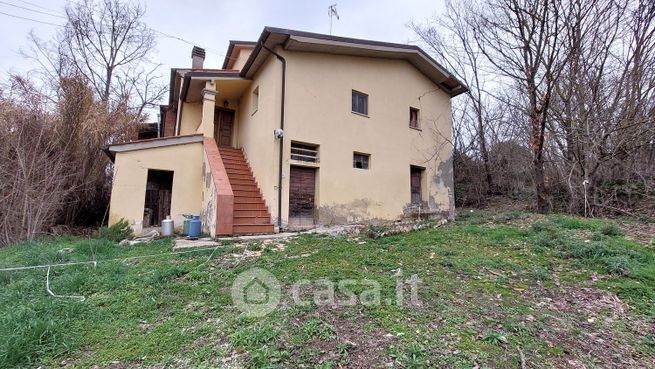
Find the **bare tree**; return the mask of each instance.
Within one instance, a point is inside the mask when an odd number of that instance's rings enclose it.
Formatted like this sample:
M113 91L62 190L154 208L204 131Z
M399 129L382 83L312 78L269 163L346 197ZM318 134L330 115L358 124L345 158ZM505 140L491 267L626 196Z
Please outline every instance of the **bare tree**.
M567 52L562 48L561 37L562 26L565 16L560 0L488 0L479 12L478 23L473 25L472 30L479 48L498 72L508 80L508 86L517 88L525 99L524 115L526 124L529 129L528 145L532 153L532 166L536 211L543 213L548 211L550 207L545 180L544 155L544 147L548 109L551 103L555 82L559 77Z
M139 117L145 108L153 105L163 96L166 86L160 82L156 72L160 64L153 63L149 58L156 46L154 33L144 22L145 9L140 5L119 0L85 0L75 3L70 3L66 8L67 23L64 30L57 35L57 56L63 60L59 63L69 68L66 72L83 76L92 87L97 97L106 104L122 104L125 100L129 106Z
M446 3L446 12L442 15L436 15L428 22L424 24L413 22L409 25L437 58L444 65L469 87L467 94L467 101L461 102L461 99L454 102L454 110L461 110L462 114L458 116L457 124L461 126L471 122L480 156L482 160L486 183L487 192L493 191L493 176L491 168L487 141L486 122L487 107L489 103L489 97L485 90L485 75L482 69L485 61L478 47L470 24L474 22L474 11L477 4L468 0L453 3L451 0ZM455 151L460 153L464 153L469 150L463 150L467 145L455 141L460 144ZM461 135L460 140L465 137Z
M616 194L608 193L602 188L609 182L642 180L652 176L652 163L650 173L643 152L650 144L653 137L653 90L655 54L654 24L653 20L655 5L650 2L596 0L587 2L571 2L572 21L567 23L568 46L571 56L565 70L565 78L558 80L557 109L553 109L554 130L562 139L556 141L563 160L561 167L568 171L567 186L570 194L569 211L592 215L600 208L616 207L617 201Z
M495 188L504 195L532 186L537 210L544 213L552 205L570 212L588 215L613 213L632 214L655 207L655 42L655 3L647 0L462 0L447 6L446 14L435 17L426 25L411 24L414 30L443 63L470 86L469 98L453 102L455 161L464 172L456 173L458 193L478 204L482 203L480 187L491 172ZM528 165L531 169L532 185L524 184L525 170ZM527 160L524 148L529 150L531 159Z

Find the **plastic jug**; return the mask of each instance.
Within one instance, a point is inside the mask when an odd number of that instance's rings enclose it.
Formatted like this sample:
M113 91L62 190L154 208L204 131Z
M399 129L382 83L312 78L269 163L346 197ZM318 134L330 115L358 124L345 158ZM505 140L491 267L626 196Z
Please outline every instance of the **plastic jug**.
M189 224L188 237L193 238L197 238L200 236L201 228L201 221L199 216L194 215L190 221L189 220Z

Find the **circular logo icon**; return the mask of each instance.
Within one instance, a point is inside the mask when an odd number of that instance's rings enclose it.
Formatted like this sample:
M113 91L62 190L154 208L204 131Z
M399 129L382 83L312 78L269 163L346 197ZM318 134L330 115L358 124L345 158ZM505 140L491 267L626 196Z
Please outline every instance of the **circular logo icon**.
M268 271L260 268L253 268L239 274L232 284L231 292L233 303L245 316L252 317L262 317L270 313L277 308L280 302L281 294L281 289L280 284L276 277Z

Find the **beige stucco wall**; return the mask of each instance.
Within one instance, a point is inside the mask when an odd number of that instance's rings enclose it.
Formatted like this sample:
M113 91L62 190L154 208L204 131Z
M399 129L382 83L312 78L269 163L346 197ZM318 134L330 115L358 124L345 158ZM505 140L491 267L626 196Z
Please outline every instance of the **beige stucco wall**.
M406 61L295 52L283 52L287 62L287 98L285 132L283 198L283 222L288 218L289 165L294 164L290 159L291 140L319 144L320 161L317 179L317 204L322 222L339 222L373 218L394 219L403 214L404 207L410 203L410 165L424 167L423 199L428 201L431 209L446 213L452 210L452 162L450 97ZM368 93L369 115L365 117L351 112L351 89ZM370 170L354 169L352 165L353 151L371 154ZM420 109L421 130L410 129L408 125L410 106Z
M136 234L141 234L148 169L169 170L174 172L171 205L171 213L176 229L181 229L183 222L183 214L201 214L203 176L202 172L203 158L203 150L201 142L187 144L116 153L109 217L109 225L113 224L122 218L128 219Z
M188 135L197 133L197 130L200 126L202 119L202 103L184 103L184 106L182 110L182 117L180 125L180 135Z
M232 65L232 69L237 70L241 70L241 69L245 64L248 58L252 52L255 46L251 47L241 46L241 49L240 49L233 66Z
M266 63L257 73L249 87L242 96L239 103L237 114L237 147L242 147L252 169L263 195L265 201L271 213L273 222L277 217L277 198L278 149L279 141L274 139L273 130L279 127L280 118L281 80L281 65L274 57L269 57ZM254 112L253 105L253 90L259 86L259 98L258 109Z

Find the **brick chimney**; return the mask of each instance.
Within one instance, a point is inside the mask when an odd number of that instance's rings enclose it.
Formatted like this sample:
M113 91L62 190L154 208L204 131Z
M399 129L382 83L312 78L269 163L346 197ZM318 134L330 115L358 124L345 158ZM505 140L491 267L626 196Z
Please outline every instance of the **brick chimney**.
M192 50L192 69L202 69L205 57L205 50L202 48L195 46L194 46Z

